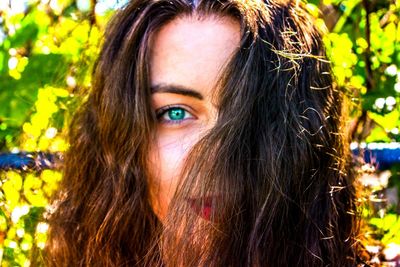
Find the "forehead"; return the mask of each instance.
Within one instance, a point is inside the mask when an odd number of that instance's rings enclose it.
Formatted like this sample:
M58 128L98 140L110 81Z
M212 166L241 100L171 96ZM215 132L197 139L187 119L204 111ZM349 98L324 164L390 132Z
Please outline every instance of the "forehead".
M240 36L240 23L230 17L208 16L200 17L194 15L176 18L162 27L152 38L151 49L150 70L152 86L163 84L174 84L183 86L198 91L206 96L210 94L212 89L215 85L220 71L225 65L239 46Z

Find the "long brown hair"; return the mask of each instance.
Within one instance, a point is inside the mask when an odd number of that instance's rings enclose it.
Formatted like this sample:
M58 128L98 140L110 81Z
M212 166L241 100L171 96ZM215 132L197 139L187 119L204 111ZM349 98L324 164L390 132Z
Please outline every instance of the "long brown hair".
M199 0L133 0L113 17L106 32L104 44L93 74L93 86L88 98L71 123L69 139L71 146L66 156L64 176L59 193L55 198L56 209L49 218L49 236L45 251L47 266L354 266L356 261L357 216L348 145L343 135L342 92L334 87L329 63L326 58L321 36L301 1ZM204 16L208 15L229 16L241 22L241 39L240 46L221 75L216 95L219 105L219 112L216 124L192 149L181 175L181 182L170 205L167 217L162 224L155 215L150 204L147 151L154 135L155 115L150 104L149 58L151 38L161 27L178 16ZM221 199L215 205L210 221L201 220L182 199L190 195L206 196L219 191Z

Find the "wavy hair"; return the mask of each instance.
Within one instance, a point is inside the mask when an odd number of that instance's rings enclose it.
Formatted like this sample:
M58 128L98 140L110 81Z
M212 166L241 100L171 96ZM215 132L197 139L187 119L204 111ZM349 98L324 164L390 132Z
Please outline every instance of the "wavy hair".
M64 177L59 192L55 197L56 208L49 218L49 233L44 255L47 266L356 266L357 213L350 154L345 136L342 110L343 93L335 87L320 34L314 25L313 19L307 14L301 1L213 0L133 0L115 14L106 31L104 43L93 73L91 93L73 118L69 136L70 148L65 157ZM190 151L166 219L161 223L154 213L149 202L150 197L147 152L154 137L156 117L150 103L149 59L152 36L165 24L179 16L229 16L240 22L241 28L240 46L220 75L215 95L219 105L218 117L215 125ZM193 213L184 198L193 195L204 197L214 192L222 193L208 222Z

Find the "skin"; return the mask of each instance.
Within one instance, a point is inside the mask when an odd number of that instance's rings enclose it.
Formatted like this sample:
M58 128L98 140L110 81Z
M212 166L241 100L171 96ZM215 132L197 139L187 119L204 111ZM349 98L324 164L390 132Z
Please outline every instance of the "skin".
M207 130L213 127L217 116L217 107L213 101L212 96L216 89L216 83L221 72L239 46L240 38L240 24L232 18L208 16L200 18L195 15L176 18L161 28L153 37L151 48L150 70L152 91L152 107L158 118L155 137L151 145L149 156L151 204L156 215L162 221L168 212L168 208L177 186L182 165L188 152Z

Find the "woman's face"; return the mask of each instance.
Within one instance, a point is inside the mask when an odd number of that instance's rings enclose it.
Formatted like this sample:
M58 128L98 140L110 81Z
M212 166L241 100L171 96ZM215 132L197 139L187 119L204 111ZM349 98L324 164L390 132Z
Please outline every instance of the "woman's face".
M188 152L204 133L214 125L217 115L217 108L212 98L218 77L221 71L238 47L240 39L240 24L232 18L226 17L208 16L200 19L195 15L177 18L165 25L153 36L150 61L152 94L152 108L156 112L158 120L156 130L156 137L152 142L149 155L151 202L154 211L160 220L165 218L169 205L177 186L180 172Z

